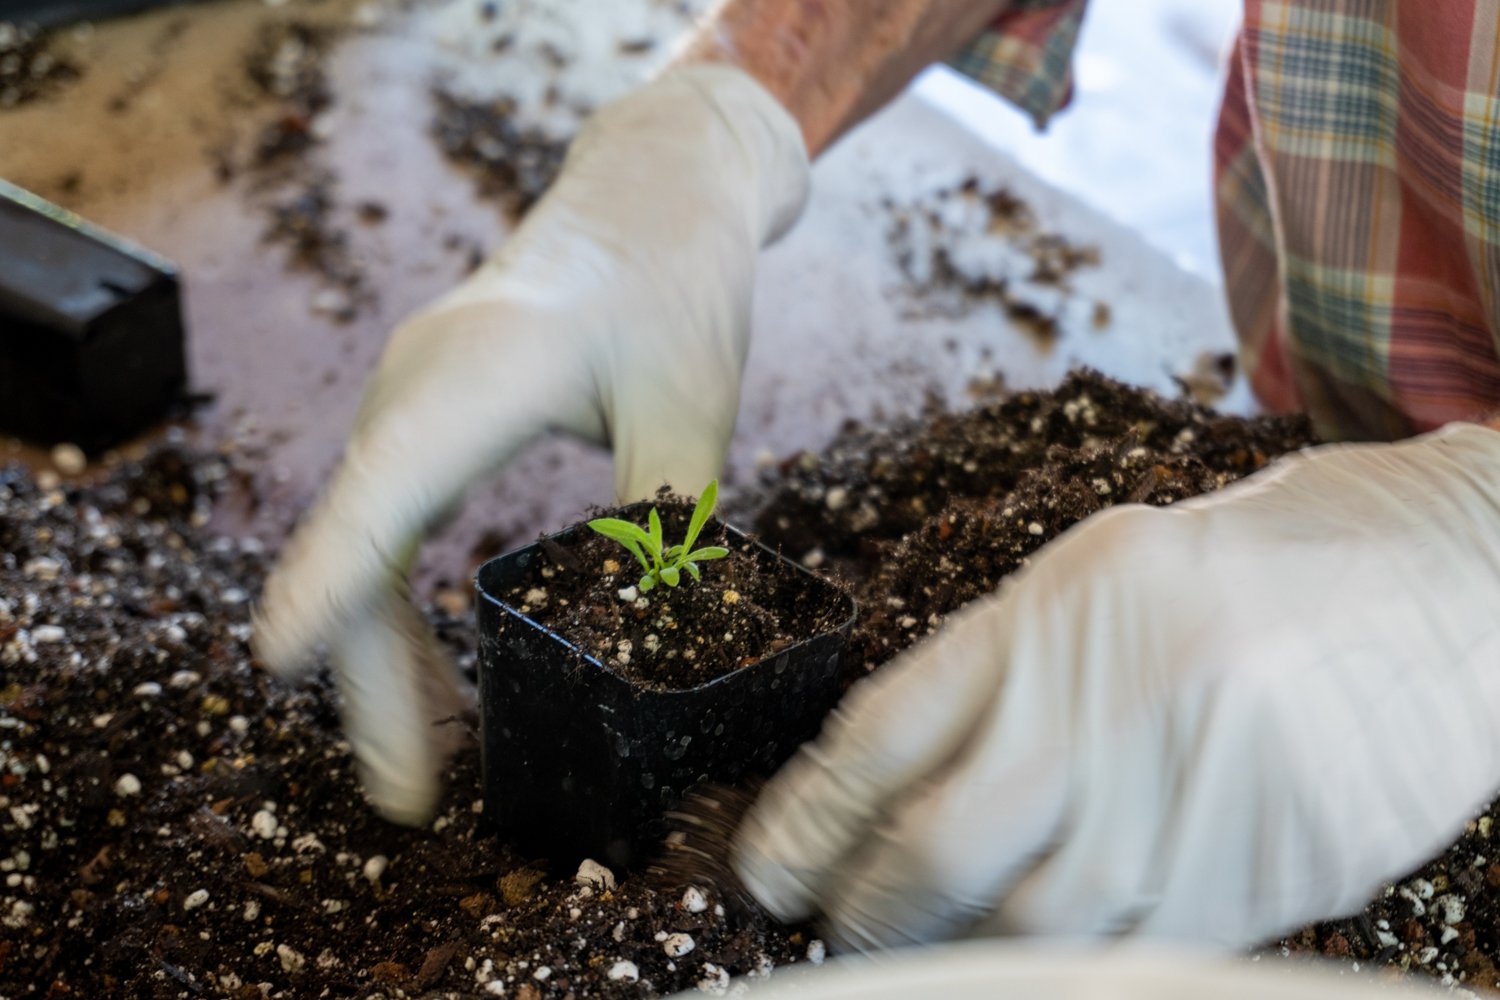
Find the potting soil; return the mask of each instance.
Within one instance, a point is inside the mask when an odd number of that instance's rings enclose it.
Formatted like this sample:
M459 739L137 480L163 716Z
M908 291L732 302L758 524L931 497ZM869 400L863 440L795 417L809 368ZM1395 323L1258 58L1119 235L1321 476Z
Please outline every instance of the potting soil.
M755 974L824 954L809 928L780 928L752 908L723 907L712 888L654 883L633 873L545 871L479 831L477 753L472 743L455 759L439 813L429 828L408 831L377 820L359 794L328 681L283 686L256 670L248 653L249 608L269 561L255 542L216 536L206 524L215 500L235 472L222 457L166 448L87 487L40 484L18 468L0 475L0 996L383 996L648 996L696 986L719 993L732 975ZM1097 509L1125 500L1161 504L1221 486L1311 439L1301 421L1232 421L1084 375L1058 389L881 431L852 431L821 455L793 457L767 484L758 525L790 554L849 581L862 601L860 669L877 666L1028 559L1047 540ZM1488 814L1452 850L1378 899L1359 918L1310 929L1283 942L1281 951L1322 950L1361 965L1402 966L1476 986L1495 986L1500 865L1488 861ZM473 669L471 626L434 612L434 624L462 667Z
M775 654L786 648L845 624L848 610L823 589L813 593L801 585L806 576L793 567L776 566L777 573L765 572L774 562L757 557L756 550L728 539L721 523L710 520L693 547L715 546L729 548L725 558L701 562L698 581L683 569L677 587L659 584L645 593L639 589L644 567L619 543L590 531L580 532L570 545L549 542L525 579L503 596L507 603L636 684L658 690L693 688ZM655 505L662 519L667 548L682 539L693 509L663 496ZM627 511L600 511L600 516L631 518Z

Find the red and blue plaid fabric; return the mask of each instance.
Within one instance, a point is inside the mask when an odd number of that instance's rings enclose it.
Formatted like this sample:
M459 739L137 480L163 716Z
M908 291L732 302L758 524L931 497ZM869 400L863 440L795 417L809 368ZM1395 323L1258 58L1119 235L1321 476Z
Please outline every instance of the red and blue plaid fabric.
M1490 413L1500 405L1500 2L1493 0L1245 0L1245 20L1232 51L1215 144L1217 214L1226 288L1246 370L1263 404L1276 411L1306 410L1327 438L1390 439ZM1067 62L1087 0L1064 0L1043 8L1014 9L954 65L1022 105L1040 124L1066 102L1070 84Z

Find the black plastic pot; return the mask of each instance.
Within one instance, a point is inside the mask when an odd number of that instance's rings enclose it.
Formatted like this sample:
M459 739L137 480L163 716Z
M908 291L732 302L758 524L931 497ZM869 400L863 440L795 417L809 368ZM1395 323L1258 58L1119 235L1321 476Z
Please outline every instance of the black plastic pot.
M852 597L727 525L727 544L760 560L760 571L786 575L800 586L821 591L847 609L838 628L808 638L775 654L690 690L649 690L621 677L595 658L507 604L499 597L519 584L548 541L567 546L588 528L580 524L548 539L490 560L478 570L479 684L485 817L522 853L570 864L588 856L621 867L649 859L660 847L665 831L661 816L686 790L701 782L732 784L770 774L815 733L842 693L843 658L856 610ZM649 504L638 504L619 515L642 521Z

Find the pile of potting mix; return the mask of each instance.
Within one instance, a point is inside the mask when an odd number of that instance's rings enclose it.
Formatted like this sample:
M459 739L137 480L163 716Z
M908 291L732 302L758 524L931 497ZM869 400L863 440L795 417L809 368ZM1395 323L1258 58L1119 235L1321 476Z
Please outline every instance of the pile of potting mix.
M376 819L359 794L327 680L291 688L272 681L250 661L248 612L269 562L258 543L217 536L207 527L214 500L237 475L227 459L166 444L85 487L36 480L18 467L0 474L0 966L0 996L245 996L385 995L638 996L696 987L721 992L733 975L767 976L777 965L823 958L812 929L779 927L758 912L724 905L713 885L665 884L627 872L549 870L482 833L475 743L454 761L441 811L428 829L404 830ZM769 478L756 522L767 541L851 585L862 603L856 663L873 668L935 627L955 608L990 589L1049 539L1092 512L1119 501L1164 503L1219 487L1310 440L1300 421L1228 419L1082 374L1052 393L1026 393L961 414L941 414L884 431L850 431L823 454L795 456ZM1458 846L1350 921L1309 930L1283 945L1494 984L1500 865L1485 860L1491 821L1482 818ZM434 612L434 623L463 668L473 670L472 625Z

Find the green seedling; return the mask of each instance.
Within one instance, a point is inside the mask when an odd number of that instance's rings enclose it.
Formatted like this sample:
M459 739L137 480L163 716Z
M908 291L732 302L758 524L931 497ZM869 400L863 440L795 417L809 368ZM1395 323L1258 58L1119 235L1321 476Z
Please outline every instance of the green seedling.
M587 525L596 532L619 543L633 555L646 571L637 586L643 594L663 583L669 587L677 587L684 569L695 581L702 580L698 563L723 558L729 554L726 548L714 546L692 549L694 543L716 506L717 484L715 479L704 488L691 517L687 533L682 543L664 549L663 529L657 510L653 507L649 513L647 529L618 518L601 518L590 521Z

